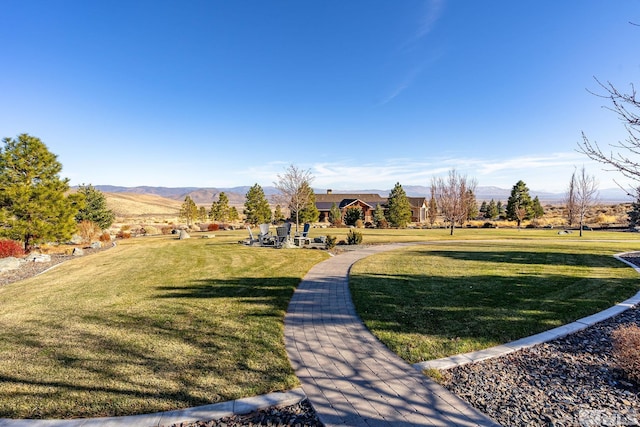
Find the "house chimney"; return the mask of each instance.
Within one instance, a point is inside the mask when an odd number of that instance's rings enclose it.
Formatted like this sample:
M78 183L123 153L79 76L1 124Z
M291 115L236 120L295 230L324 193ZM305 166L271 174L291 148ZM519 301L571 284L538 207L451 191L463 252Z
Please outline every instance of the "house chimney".
M327 194L332 194L332 189L327 189Z

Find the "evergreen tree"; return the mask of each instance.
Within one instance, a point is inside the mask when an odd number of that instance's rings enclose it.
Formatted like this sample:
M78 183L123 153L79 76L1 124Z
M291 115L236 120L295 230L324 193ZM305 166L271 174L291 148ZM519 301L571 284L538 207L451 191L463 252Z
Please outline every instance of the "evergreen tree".
M342 215L341 211L338 206L334 203L333 203L330 209L329 214L329 221L332 225L336 226L341 224L342 222Z
M273 222L277 224L277 223L281 223L284 222L285 218L284 213L283 213L280 204L276 205L275 210L273 216Z
M529 219L533 216L533 202L529 194L529 190L525 183L520 179L513 187L507 203L506 212L506 219L516 221L519 229L522 221Z
M479 209L479 213L483 215L482 216L486 218L487 211L488 209L488 205L486 201L483 201Z
M386 220L384 207L379 203L374 210L373 217L374 222L376 227L380 228L382 226L381 225L385 224L387 220Z
M191 226L193 222L198 216L198 208L194 201L187 195L184 202L181 207L180 212L180 217L185 219L187 226Z
M318 221L319 217L319 212L316 206L316 199L315 194L308 182L303 182L301 191L309 195L304 206L300 210L298 215L298 219L300 223L313 223ZM295 211L292 210L291 216L294 220L296 218Z
M536 218L542 218L544 215L544 209L539 200L538 196L536 196L533 200L533 206L532 204L533 213L533 217Z
M59 175L63 167L57 160L57 156L50 152L41 140L27 134L21 134L16 139L8 138L3 139L5 146L0 152L0 218L3 222L0 228L0 234L5 237L23 242L25 250L29 251L35 243L50 241L60 241L70 238L76 229L75 216L82 204L78 195L65 195L69 189L68 179L61 179Z
M83 200L82 206L79 210L75 217L76 222L80 223L82 221L90 221L98 226L102 230L108 229L113 223L115 219L115 215L113 211L107 207L106 199L103 193L95 188L90 184L88 185L83 184L78 187L77 193Z
M391 191L388 198L388 212L387 217L392 226L396 227L403 228L411 221L411 206L404 190L400 184L396 183L395 187Z
M198 218L200 222L204 222L207 220L208 216L206 209L203 205L199 209L198 214Z
M272 214L271 209L261 186L256 183L255 185L250 188L246 194L245 208L243 212L246 217L247 222L253 225L261 224L270 222Z
M363 214L362 210L360 206L351 206L346 209L344 220L346 225L351 226L355 225L358 220L363 219Z
M218 201L214 201L211 208L210 213L211 219L215 221L226 222L230 220L231 209L229 205L229 201L228 197L224 192L220 192L218 197Z
M640 187L636 187L636 197L634 201L631 205L631 210L627 212L628 216L629 223L629 227L633 229L634 228L640 226Z
M229 220L232 221L238 221L240 218L239 212L235 206L232 206L230 210L230 215Z
M471 220L478 217L479 213L478 212L477 200L472 189L467 190L467 195L466 200L468 205L467 209L467 213L466 220Z
M492 198L487 206L487 209L485 213L485 218L488 219L493 219L499 217L499 210L498 206L495 201Z
M506 214L506 210L504 204L499 200L496 204L496 209L497 207L498 215L497 213L498 218L504 218Z

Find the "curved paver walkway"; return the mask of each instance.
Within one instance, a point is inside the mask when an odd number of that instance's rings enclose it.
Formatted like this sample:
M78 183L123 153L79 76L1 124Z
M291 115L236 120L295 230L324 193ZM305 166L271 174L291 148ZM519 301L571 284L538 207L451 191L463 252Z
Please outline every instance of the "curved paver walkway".
M348 275L351 265L360 259L376 253L400 248L411 244L394 244L367 248L342 254L316 265L308 272L294 294L285 318L285 340L287 352L305 393L324 425L376 426L499 426L495 422L422 374L389 350L368 331L355 312L348 286Z

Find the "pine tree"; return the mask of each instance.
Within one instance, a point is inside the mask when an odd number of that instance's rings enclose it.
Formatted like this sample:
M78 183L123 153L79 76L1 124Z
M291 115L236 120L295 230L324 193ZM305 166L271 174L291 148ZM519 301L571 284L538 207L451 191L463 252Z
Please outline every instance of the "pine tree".
M404 190L400 184L396 183L395 187L391 191L388 198L388 212L387 217L392 226L400 228L404 228L411 220L411 206Z
M203 205L199 208L198 215L198 219L200 222L204 222L207 220L208 216L206 209Z
M493 219L499 217L499 210L498 206L495 201L492 198L487 206L487 209L485 213L485 218L488 219Z
M346 209L344 219L345 225L351 226L356 225L356 221L363 219L363 214L361 206L351 206Z
M113 211L107 207L106 199L103 193L95 188L90 184L88 185L83 184L78 187L77 194L82 197L83 205L79 210L75 217L76 222L86 221L90 221L98 226L102 230L108 229L113 223L115 219L115 215Z
M226 222L230 220L231 209L229 205L229 201L228 197L224 192L220 192L218 197L218 201L214 201L211 208L210 213L211 219L215 221Z
M334 203L333 203L330 209L329 214L329 221L332 225L336 226L342 223L342 215L341 211L338 206Z
M0 217L3 221L0 234L5 237L23 242L26 251L30 251L33 244L48 241L61 241L70 238L76 229L75 215L82 206L81 197L74 194L67 196L66 194L69 189L68 179L61 179L59 175L63 167L57 160L57 156L50 152L41 140L27 134L21 134L16 139L8 138L3 139L5 146L0 152Z
M239 212L235 206L232 206L230 210L230 216L229 220L232 221L238 221L240 218Z
M482 214L483 217L486 217L486 214L488 209L488 205L486 201L483 201L479 209L479 213Z
M479 216L477 202L474 191L472 190L467 190L467 195L466 200L468 205L467 209L467 213L466 220L471 220Z
M523 220L530 219L533 215L533 202L529 194L529 190L524 182L520 179L513 187L507 203L506 212L506 218L517 222L518 229L519 228Z
M532 204L533 213L533 217L536 218L542 218L544 215L544 209L537 195L533 200L533 206Z
M186 219L187 226L191 226L193 222L198 216L198 208L194 201L187 195L184 202L181 207L180 212L180 217Z
M496 204L497 212L498 212L497 216L500 218L504 218L506 214L506 210L504 204L499 200Z
M634 201L631 205L631 210L627 212L628 216L629 224L629 228L635 228L640 226L640 187L636 187L636 197Z
M284 222L285 218L284 212L283 214L280 204L276 205L275 210L273 214L273 222L277 224L280 223Z
M271 209L261 186L256 183L255 185L250 188L246 194L245 208L243 212L246 217L246 221L253 225L271 222Z
M385 224L386 224L387 219L386 221L385 211L382 205L382 204L379 203L374 210L373 217L374 222L376 227L379 228Z

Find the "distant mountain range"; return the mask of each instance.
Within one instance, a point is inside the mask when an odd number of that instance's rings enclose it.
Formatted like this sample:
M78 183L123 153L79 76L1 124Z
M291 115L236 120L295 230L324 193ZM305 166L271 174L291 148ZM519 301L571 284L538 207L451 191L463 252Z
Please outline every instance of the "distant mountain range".
M146 186L128 187L105 185L96 185L95 188L105 193L125 193L155 195L175 200L183 200L188 195L198 205L208 205L216 198L220 192L224 192L229 198L231 205L240 206L244 204L245 195L251 186L241 186L229 188L170 187L160 187ZM490 186L478 186L475 192L477 201L488 201L492 199L506 202L510 196L511 190ZM599 202L604 203L618 203L631 202L632 198L619 188L611 188L599 190ZM531 190L530 195L539 198L542 203L560 203L566 197L564 193L543 192ZM409 197L430 197L430 188L425 186L402 186ZM359 194L368 193L373 193L385 196L389 194L391 190L367 189L354 189L349 191L343 190L334 190L333 193L355 193ZM262 187L266 196L271 199L278 194L278 190L272 186ZM328 189L313 189L317 194L326 193Z

